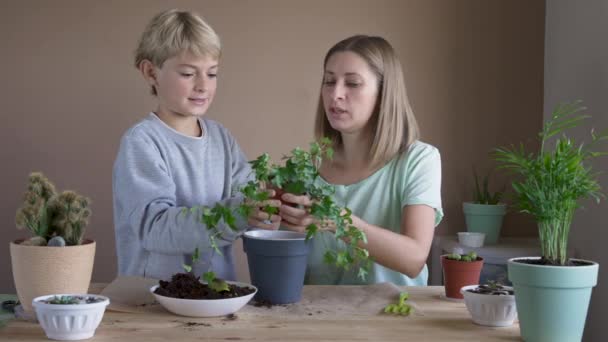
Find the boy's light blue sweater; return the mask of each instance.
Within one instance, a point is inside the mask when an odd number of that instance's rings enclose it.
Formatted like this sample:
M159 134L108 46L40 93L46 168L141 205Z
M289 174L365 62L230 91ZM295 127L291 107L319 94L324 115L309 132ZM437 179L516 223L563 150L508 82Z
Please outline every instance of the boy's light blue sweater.
M212 120L199 120L204 133L200 138L185 136L172 129L158 118L153 112L123 135L113 171L113 195L115 232L119 275L134 275L160 279L170 279L172 274L182 271L182 264L190 264L191 255L197 246L201 252L201 261L193 269L197 276L208 270L210 264L218 277L231 280L235 279L232 244L246 228L246 221L239 217L237 221L239 232L235 233L222 223L223 238L217 241L223 255L211 255L206 226L200 222L200 212L184 214L181 209L199 206L214 206L217 202L235 207L242 201L242 197L233 195L235 188L246 183L250 176L250 166L235 140L223 126Z

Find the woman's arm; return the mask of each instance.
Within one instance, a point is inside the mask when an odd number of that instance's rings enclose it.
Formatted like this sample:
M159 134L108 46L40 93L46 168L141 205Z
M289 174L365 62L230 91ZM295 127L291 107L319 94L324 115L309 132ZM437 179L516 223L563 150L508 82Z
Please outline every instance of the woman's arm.
M416 278L426 262L431 246L434 233L435 219L435 212L432 207L425 205L408 205L403 208L400 233L393 232L388 229L368 223L352 214L353 224L367 235L368 244L360 246L367 249L377 263L406 275L411 278ZM300 204L305 208L296 208L283 204L280 209L280 214L283 219L282 226L294 231L304 232L307 226L316 220L308 214L306 208L311 204L308 196L296 196L292 194L283 194L282 200L289 203Z

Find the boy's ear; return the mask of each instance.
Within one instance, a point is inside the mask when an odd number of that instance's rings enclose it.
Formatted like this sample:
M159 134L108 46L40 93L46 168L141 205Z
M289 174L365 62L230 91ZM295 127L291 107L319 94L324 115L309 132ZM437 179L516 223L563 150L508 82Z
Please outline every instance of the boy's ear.
M156 73L156 69L154 65L151 61L147 60L142 60L139 65L139 69L142 74L144 78L149 84L151 86L156 86L157 82Z

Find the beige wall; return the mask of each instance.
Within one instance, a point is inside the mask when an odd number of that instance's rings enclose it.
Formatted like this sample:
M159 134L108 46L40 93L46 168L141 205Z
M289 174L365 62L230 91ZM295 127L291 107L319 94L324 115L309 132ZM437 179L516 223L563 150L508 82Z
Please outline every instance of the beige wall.
M608 129L608 46L605 35L608 30L608 2L601 0L590 0L582 3L560 0L547 2L546 40L545 49L545 119L549 119L550 110L559 102L577 100L582 100L588 109L587 113L592 116L587 126L574 129L571 134L577 141L584 140L589 141L589 126L599 131ZM608 293L608 274L605 269L608 262L606 215L608 211L608 201L604 200L599 205L590 201L584 203L585 208L577 210L571 230L570 242L580 258L597 261L600 265L597 287L593 291L583 341L604 341L607 331L606 324ZM594 160L593 165L596 171L605 172L599 179L604 192L608 194L608 158L604 157ZM604 143L602 150L607 152L608 147Z
M443 195L446 218L436 232L444 234L464 229L461 202L470 198L472 163L482 168L488 166L487 153L492 147L533 137L542 122L544 1L361 1L357 0L311 1L33 1L12 0L0 4L0 60L2 119L0 131L0 159L2 163L2 188L0 222L4 227L0 252L0 292L12 290L8 242L25 234L14 229L14 213L20 202L28 173L34 170L44 171L61 189L72 188L92 198L94 214L88 235L99 242L94 275L94 281L110 281L116 273L112 211L111 172L120 137L124 131L154 107L146 86L131 64L133 50L140 32L152 15L165 8L178 7L197 10L204 15L221 36L224 46L218 95L207 116L221 121L232 131L249 157L268 151L276 158L297 145L304 146L311 138L313 114L318 96L324 52L336 41L356 33L381 34L391 41L403 61L411 99L426 141L437 146L442 153L444 182ZM507 217L505 235L534 235L534 226L518 217ZM241 267L240 276L246 278L246 271Z

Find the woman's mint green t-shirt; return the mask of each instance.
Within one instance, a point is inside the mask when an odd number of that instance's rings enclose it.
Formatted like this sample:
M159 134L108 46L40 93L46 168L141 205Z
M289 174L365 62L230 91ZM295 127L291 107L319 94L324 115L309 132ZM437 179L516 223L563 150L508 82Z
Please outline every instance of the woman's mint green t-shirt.
M369 223L400 234L402 210L406 205L427 205L435 209L435 227L441 220L443 215L440 191L441 183L441 164L439 151L431 145L416 140L404 153L397 156L383 167L367 178L357 183L348 185L338 185L330 184L319 178L320 184L328 184L335 187L335 198L338 204L350 208L354 214ZM345 247L344 242L335 240L332 233L319 233L311 242L312 246L309 256L305 284L334 284L357 285L391 282L397 285L426 286L428 279L428 269L426 264L418 276L413 278L374 263L364 282L357 276L359 268L355 267L347 271L328 264L324 263L324 254L328 247L335 250L337 244L341 248Z

